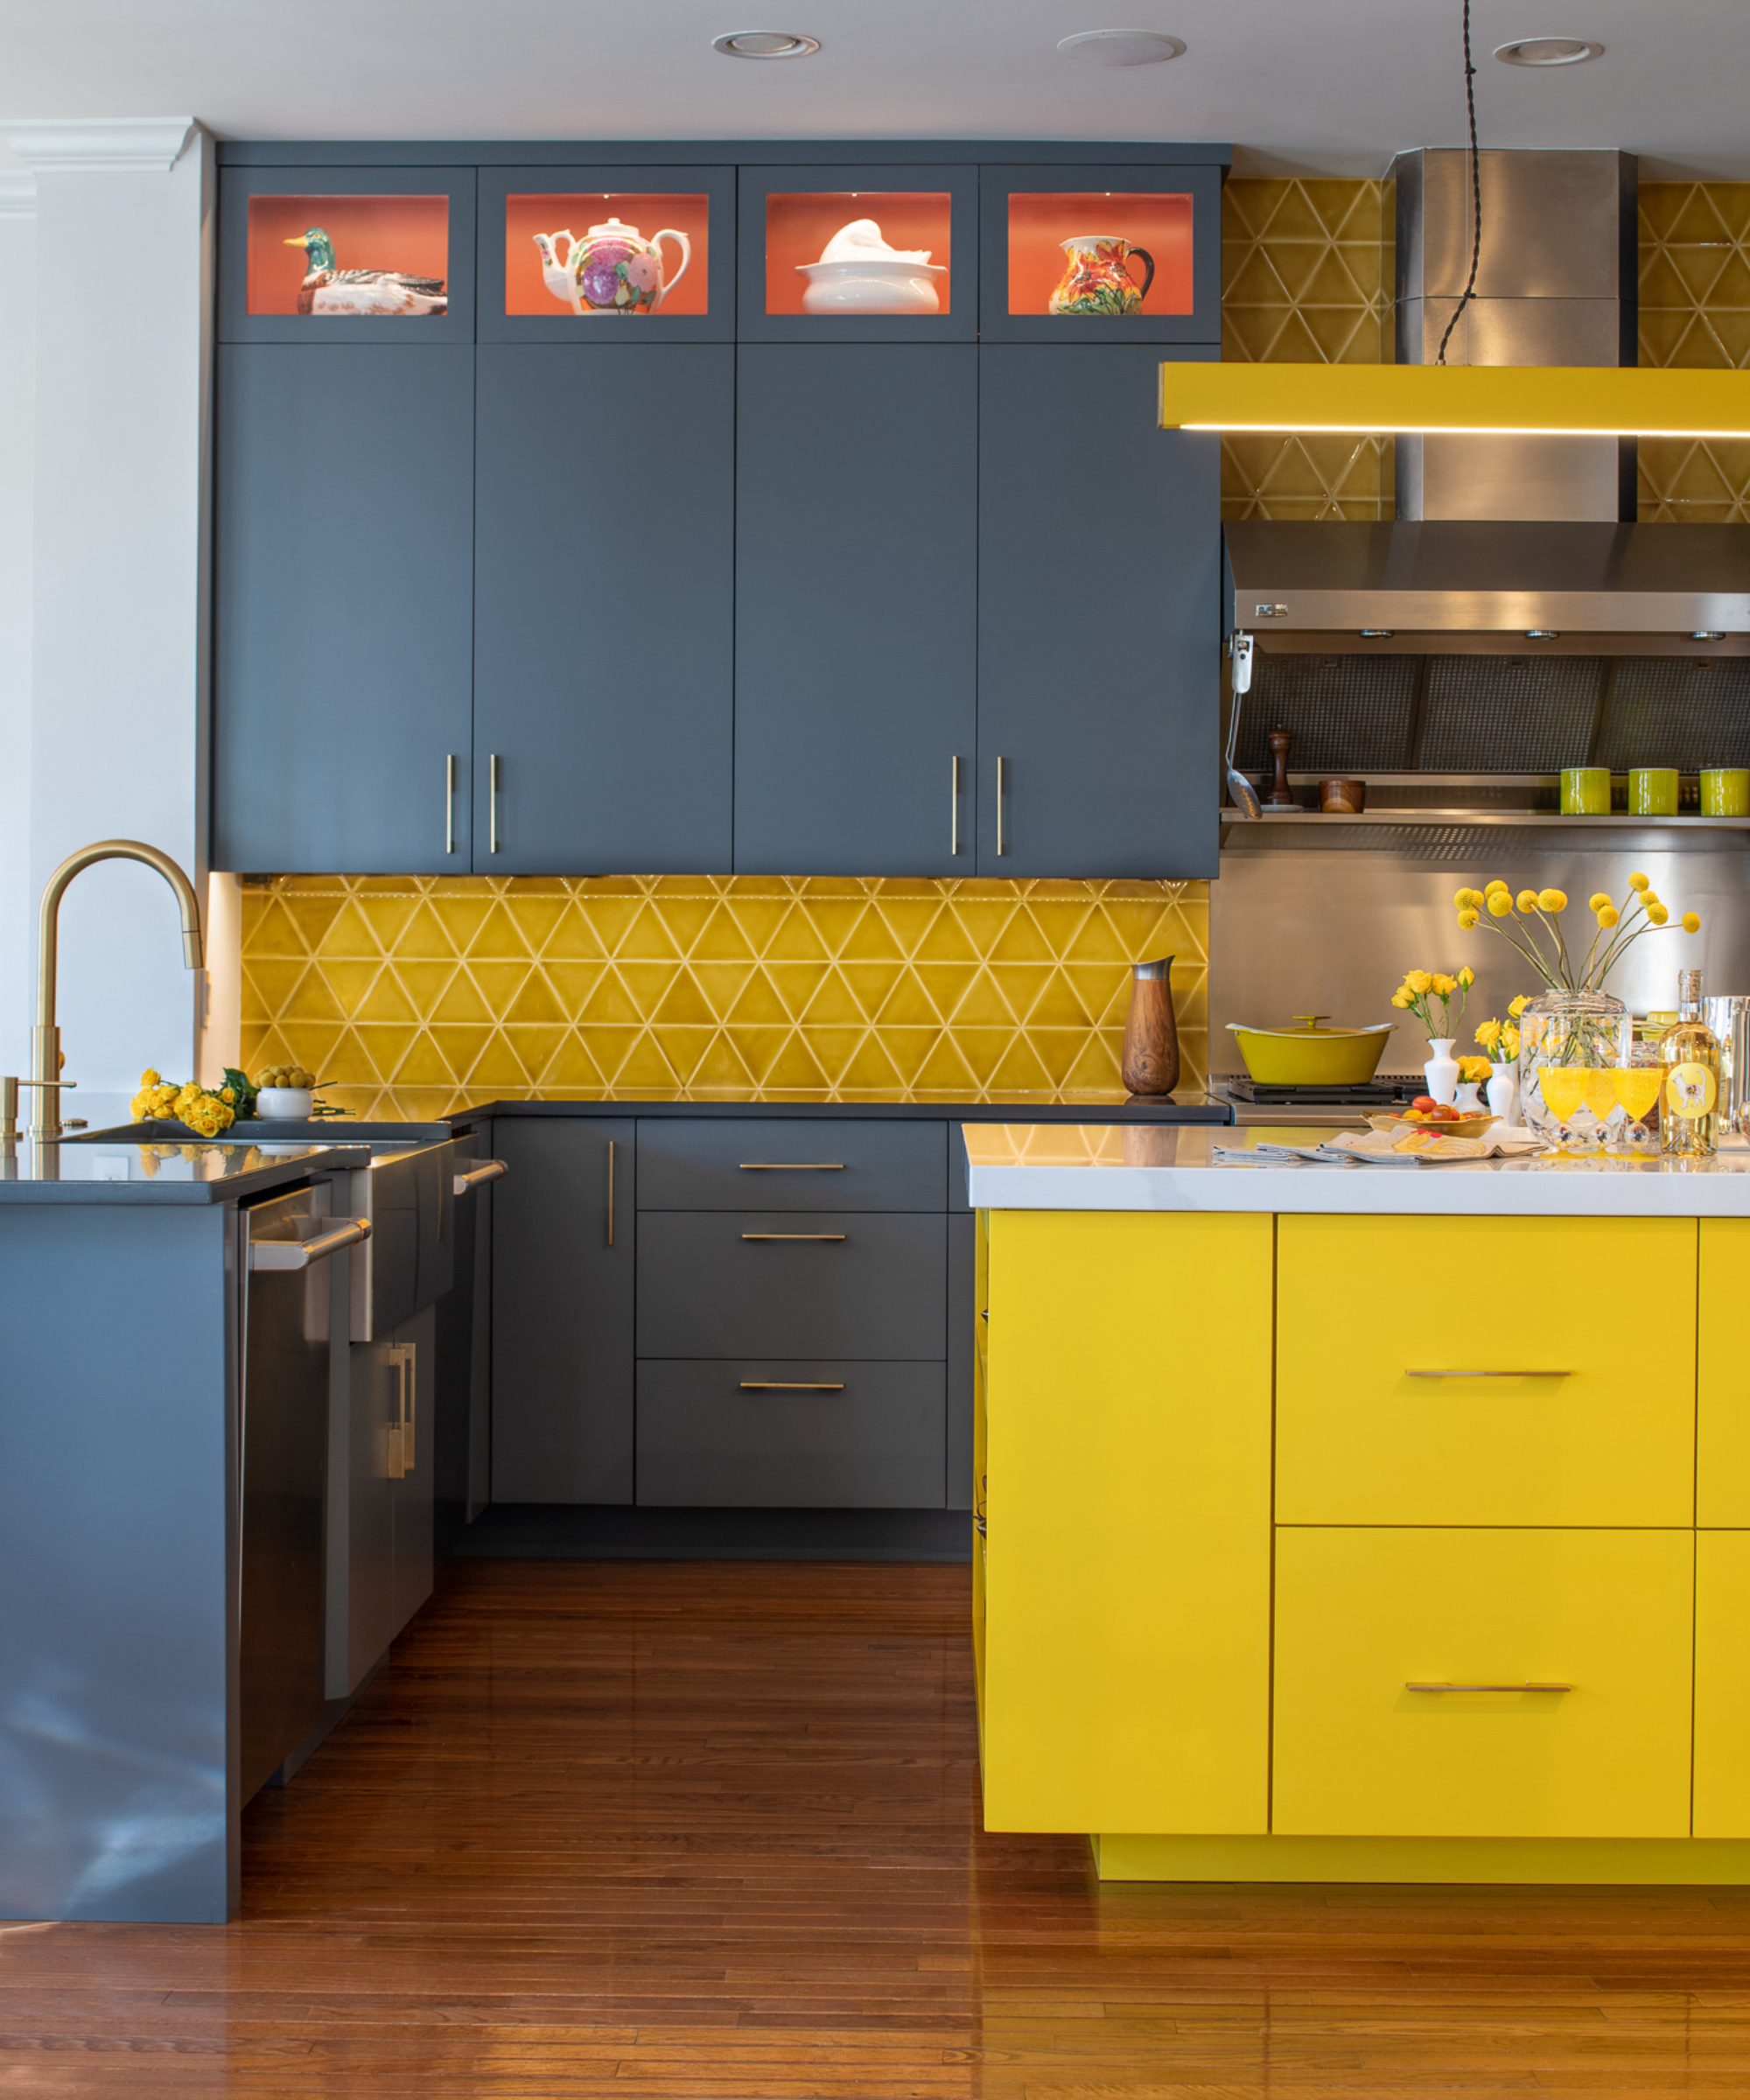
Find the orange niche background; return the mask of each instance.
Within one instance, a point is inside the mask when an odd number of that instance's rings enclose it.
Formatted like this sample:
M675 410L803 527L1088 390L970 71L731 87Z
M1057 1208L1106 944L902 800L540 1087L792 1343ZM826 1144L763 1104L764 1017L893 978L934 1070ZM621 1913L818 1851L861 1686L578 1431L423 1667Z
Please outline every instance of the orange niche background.
M505 314L561 317L590 320L650 319L708 313L708 196L701 193L587 192L511 194L506 200ZM655 315L578 317L547 289L533 235L568 230L583 239L592 225L603 223L612 216L633 227L648 242L658 230L675 229L686 234L692 247L686 272ZM665 242L659 250L665 279L680 266L678 245Z
M798 265L819 262L827 242L844 226L863 217L875 220L887 245L900 249L929 249L931 263L948 269L949 274L934 280L944 315L950 311L950 199L948 192L863 191L767 194L766 237L766 311L768 315L802 315L808 280L800 274Z

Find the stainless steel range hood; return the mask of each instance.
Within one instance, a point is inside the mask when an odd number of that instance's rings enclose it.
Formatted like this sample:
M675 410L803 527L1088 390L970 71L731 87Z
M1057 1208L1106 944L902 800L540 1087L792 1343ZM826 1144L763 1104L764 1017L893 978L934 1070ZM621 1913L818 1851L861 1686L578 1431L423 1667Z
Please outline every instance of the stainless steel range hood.
M1312 635L1325 647L1374 648L1462 647L1523 650L1527 641L1585 638L1596 648L1603 637L1656 636L1675 646L1750 636L1750 525L1631 525L1576 522L1434 521L1367 523L1244 520L1223 527L1233 580L1231 620L1264 648L1305 648Z

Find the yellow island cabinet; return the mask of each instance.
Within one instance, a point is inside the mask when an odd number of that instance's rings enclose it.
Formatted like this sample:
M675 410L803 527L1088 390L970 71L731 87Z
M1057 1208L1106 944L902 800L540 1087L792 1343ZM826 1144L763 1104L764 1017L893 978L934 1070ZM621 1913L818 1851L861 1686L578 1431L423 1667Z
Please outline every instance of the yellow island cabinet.
M979 1217L975 1631L986 1829L1088 1833L1102 1879L1750 1882L1750 1349L1742 1308L1750 1261L1750 1150L1703 1164L1548 1159L1446 1166L1299 1166L1218 1158L1272 1134L1201 1128L967 1126L970 1191Z

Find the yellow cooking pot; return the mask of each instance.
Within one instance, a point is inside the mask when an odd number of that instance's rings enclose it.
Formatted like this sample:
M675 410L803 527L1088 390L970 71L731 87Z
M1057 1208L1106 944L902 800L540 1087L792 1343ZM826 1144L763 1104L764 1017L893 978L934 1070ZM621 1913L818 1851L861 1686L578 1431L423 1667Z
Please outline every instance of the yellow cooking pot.
M1292 1017L1302 1025L1292 1030L1264 1030L1228 1023L1250 1075L1256 1082L1283 1085L1360 1085L1372 1080L1395 1023L1358 1029L1330 1028L1323 1025L1326 1018L1319 1014Z

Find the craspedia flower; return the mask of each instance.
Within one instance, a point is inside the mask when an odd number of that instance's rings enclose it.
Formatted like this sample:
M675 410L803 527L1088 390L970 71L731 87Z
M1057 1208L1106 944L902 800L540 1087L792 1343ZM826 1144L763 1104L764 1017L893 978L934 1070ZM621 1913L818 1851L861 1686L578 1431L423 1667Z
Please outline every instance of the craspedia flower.
M1628 878L1630 886L1637 892L1647 892L1650 887L1649 878L1643 873L1632 872Z
M1656 901L1648 906L1647 916L1655 926L1663 926L1669 920L1669 911L1662 904Z
M1536 912L1539 901L1538 893L1528 889L1520 891L1516 900L1518 910L1524 914L1530 915Z
M1558 913L1565 908L1568 900L1564 892L1552 887L1545 889L1539 893L1537 902L1541 909L1547 913Z
M1458 914L1458 924L1461 930L1466 931L1473 930L1479 922L1479 914L1476 909L1468 907L1460 911Z
M1490 892L1488 900L1488 907L1492 916L1499 917L1508 915L1513 908L1513 898L1504 888Z
M1698 915L1692 912L1684 914L1681 923L1684 932L1693 934L1700 930L1700 921Z
M1598 926L1602 929L1607 930L1615 927L1619 921L1620 915L1614 906L1607 902L1597 910Z
M1607 893L1596 892L1588 900L1588 908L1596 913L1600 912L1612 905L1614 900Z

